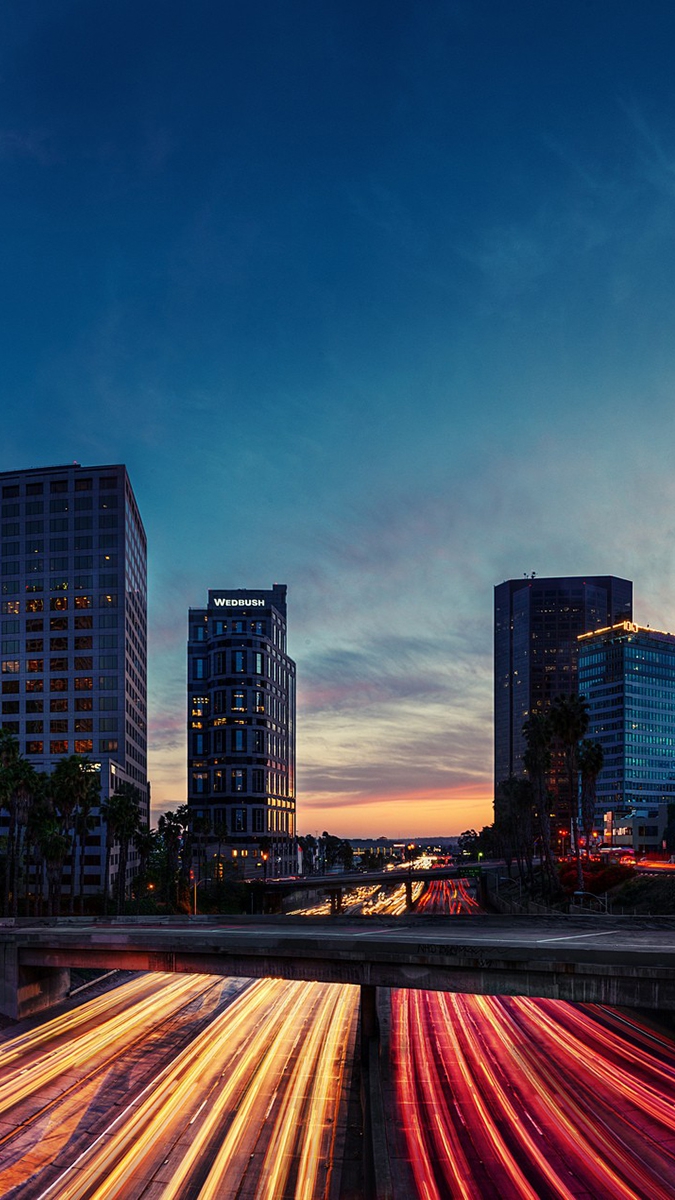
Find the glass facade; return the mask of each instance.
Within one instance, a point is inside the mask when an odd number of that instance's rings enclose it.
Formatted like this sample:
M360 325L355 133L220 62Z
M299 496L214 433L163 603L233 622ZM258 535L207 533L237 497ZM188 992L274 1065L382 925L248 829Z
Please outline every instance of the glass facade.
M295 664L286 651L286 585L276 585L270 590L209 591L207 608L189 610L188 655L188 802L191 812L221 847L225 844L245 874L253 874L260 859L260 837L269 843L270 872L289 874L295 871L296 798L295 793Z
M135 784L145 798L144 818L148 821L147 738L147 597L146 537L131 485L124 465L86 467L71 465L0 474L0 674L2 725L18 738L20 750L38 770L51 770L61 756L85 753L101 772L101 796L104 800L122 780ZM105 853L101 828L92 833L86 859L85 886L98 890L102 885Z
M579 689L589 702L590 719L588 736L603 745L604 765L597 782L597 811L624 814L636 805L651 802L667 803L675 801L675 636L624 622L579 639Z
M579 635L632 617L632 582L613 576L524 578L506 581L495 588L494 663L495 786L510 776L522 773L525 742L522 732L523 724L531 713L547 710L556 695L573 695L577 689L577 639ZM569 813L569 803L561 756L554 755L553 785L556 797L556 812L562 819Z

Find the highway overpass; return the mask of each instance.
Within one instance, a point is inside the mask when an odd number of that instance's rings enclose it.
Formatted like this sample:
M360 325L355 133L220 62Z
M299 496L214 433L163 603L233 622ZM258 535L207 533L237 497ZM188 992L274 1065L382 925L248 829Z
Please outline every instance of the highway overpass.
M86 917L4 925L0 929L0 1012L15 1019L48 1007L67 994L70 967L201 973L248 977L276 977L361 985L368 1011L373 1011L375 987L411 988L494 995L523 995L675 1012L675 918L644 918L604 915L564 916L476 916L372 918L205 917L198 918L93 920Z

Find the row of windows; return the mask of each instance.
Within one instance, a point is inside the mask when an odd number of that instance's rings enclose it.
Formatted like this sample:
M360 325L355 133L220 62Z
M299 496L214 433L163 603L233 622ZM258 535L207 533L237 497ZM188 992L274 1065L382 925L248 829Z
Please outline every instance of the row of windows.
M261 620L247 621L242 620L226 621L218 619L213 621L212 636L221 636L227 633L229 628L230 633L237 634L243 634L249 631L258 636L267 636L267 623ZM208 630L206 624L197 624L192 627L191 632L192 639L199 642L206 641L208 634Z
M72 723L72 733L89 733L94 732L94 718L75 718ZM70 732L68 717L64 718L50 719L48 733L53 734L61 734ZM97 724L98 732L104 732L109 733L118 731L118 718L99 718ZM42 734L45 730L45 722L41 720L25 720L25 734ZM10 725L16 726L10 731L19 733L19 722L4 722L2 726L9 729ZM11 712L10 706L3 703L3 716L7 712Z
M50 480L49 490L51 494L60 494L68 492L71 481L67 478ZM44 495L44 482L34 480L25 482L25 496L31 496ZM75 492L89 491L93 490L93 477L77 477L72 481ZM21 493L20 483L2 485L2 499L6 499L19 497ZM99 476L99 490L104 491L109 491L117 488L117 476ZM109 501L117 497L108 497Z
M70 711L69 697L51 697L48 703L48 711L52 713L57 712L61 713ZM45 707L46 701L42 698L30 698L25 700L25 714L40 714L46 711ZM118 697L113 695L99 696L97 706L100 711L116 712L118 708ZM72 712L88 712L93 711L93 698L88 696L74 698ZM2 700L2 713L20 713L20 700L6 701Z
M66 657L52 657L46 660L42 658L28 658L24 661L15 659L0 659L2 673L18 673L23 670L27 673L34 673L43 674L47 662L47 670L51 672L88 671L94 668L93 656L76 655L71 661ZM118 658L116 654L98 655L97 666L101 669L118 669ZM9 641L2 641L2 653L11 653L19 650L19 646Z
M65 635L51 636L49 640L49 651L66 651L70 648L69 637ZM99 634L97 639L98 649L117 649L118 643L117 634ZM93 634L74 636L74 650L93 649ZM25 644L26 653L35 653L43 650L46 639L41 638L27 638ZM21 627L18 619L9 619L1 622L1 631L3 635L9 633L20 632ZM26 621L25 629L26 633L44 632L44 621L39 619ZM2 638L2 649L18 639L8 639Z
M42 756L46 754L53 755L67 755L71 753L85 755L92 753L94 744L91 738L77 738L72 741L65 739L59 739L51 740L47 743L40 739L30 739L25 742L25 755L31 755ZM98 739L98 753L110 753L118 751L118 739ZM3 728L7 728L7 723L3 723Z
M289 797L288 777L281 771L266 771L262 768L252 768L249 776L247 767L234 767L229 770L218 768L213 771L213 793L247 793L249 781L252 794L268 794L281 797ZM205 770L193 770L192 775L192 793L202 795L210 794L210 779L209 772ZM286 803L290 806L293 802L289 799Z
M93 690L94 684L93 676L77 676L70 680L66 677L56 677L48 679L49 687L45 689L45 680L41 678L24 680L24 691L29 694L42 693L47 690L52 693L65 692L70 690L81 691L88 691ZM97 682L98 691L109 690L116 691L118 687L118 681L116 676L99 676ZM20 690L20 680L2 679L2 695L18 694Z
M295 829L294 812L256 807L235 807L229 811L229 831L234 834L245 833L261 834L266 833L279 834L287 836L293 836ZM227 824L225 810L217 810L214 814L214 829L217 837L218 828Z

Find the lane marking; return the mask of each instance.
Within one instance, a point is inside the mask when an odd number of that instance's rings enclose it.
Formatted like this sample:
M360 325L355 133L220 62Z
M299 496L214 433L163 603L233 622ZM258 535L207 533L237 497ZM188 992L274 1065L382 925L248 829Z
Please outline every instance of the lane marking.
M585 938L599 937L603 937L621 933L621 930L606 930L596 933L566 935L552 938L540 939L536 939L535 944L542 944L548 942L552 942L566 940L581 940Z

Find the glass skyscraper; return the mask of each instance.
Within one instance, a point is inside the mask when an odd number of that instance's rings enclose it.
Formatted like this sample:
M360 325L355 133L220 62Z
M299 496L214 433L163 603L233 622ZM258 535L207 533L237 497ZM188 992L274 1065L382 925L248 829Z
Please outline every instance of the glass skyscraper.
M271 873L292 874L296 871L295 834L295 664L286 651L286 586L276 584L269 590L210 590L206 609L189 609L188 670L188 802L194 830L201 829L210 846L210 858L231 863L241 874Z
M494 588L494 702L495 786L512 775L522 774L526 745L522 732L523 724L531 714L547 711L556 695L571 695L577 692L577 660L579 635L632 617L632 583L625 579L607 576L550 577L525 576L520 579L506 581ZM557 816L564 819L569 815L569 800L561 759L557 754L552 775Z
M0 549L2 726L18 739L20 751L37 770L46 771L71 754L86 755L100 773L102 801L126 780L141 791L141 818L148 823L147 732L147 643L146 536L130 482L124 465L85 467L75 464L0 473L1 516ZM87 841L84 864L85 892L101 890L105 871L105 834L99 818ZM63 890L69 890L72 866L67 864ZM118 857L113 852L110 876L115 877ZM135 868L132 852L129 873Z
M675 635L641 627L627 621L579 637L579 690L589 703L589 738L600 743L604 753L604 762L596 786L598 817L609 810L621 819L637 805L674 803L675 799Z

